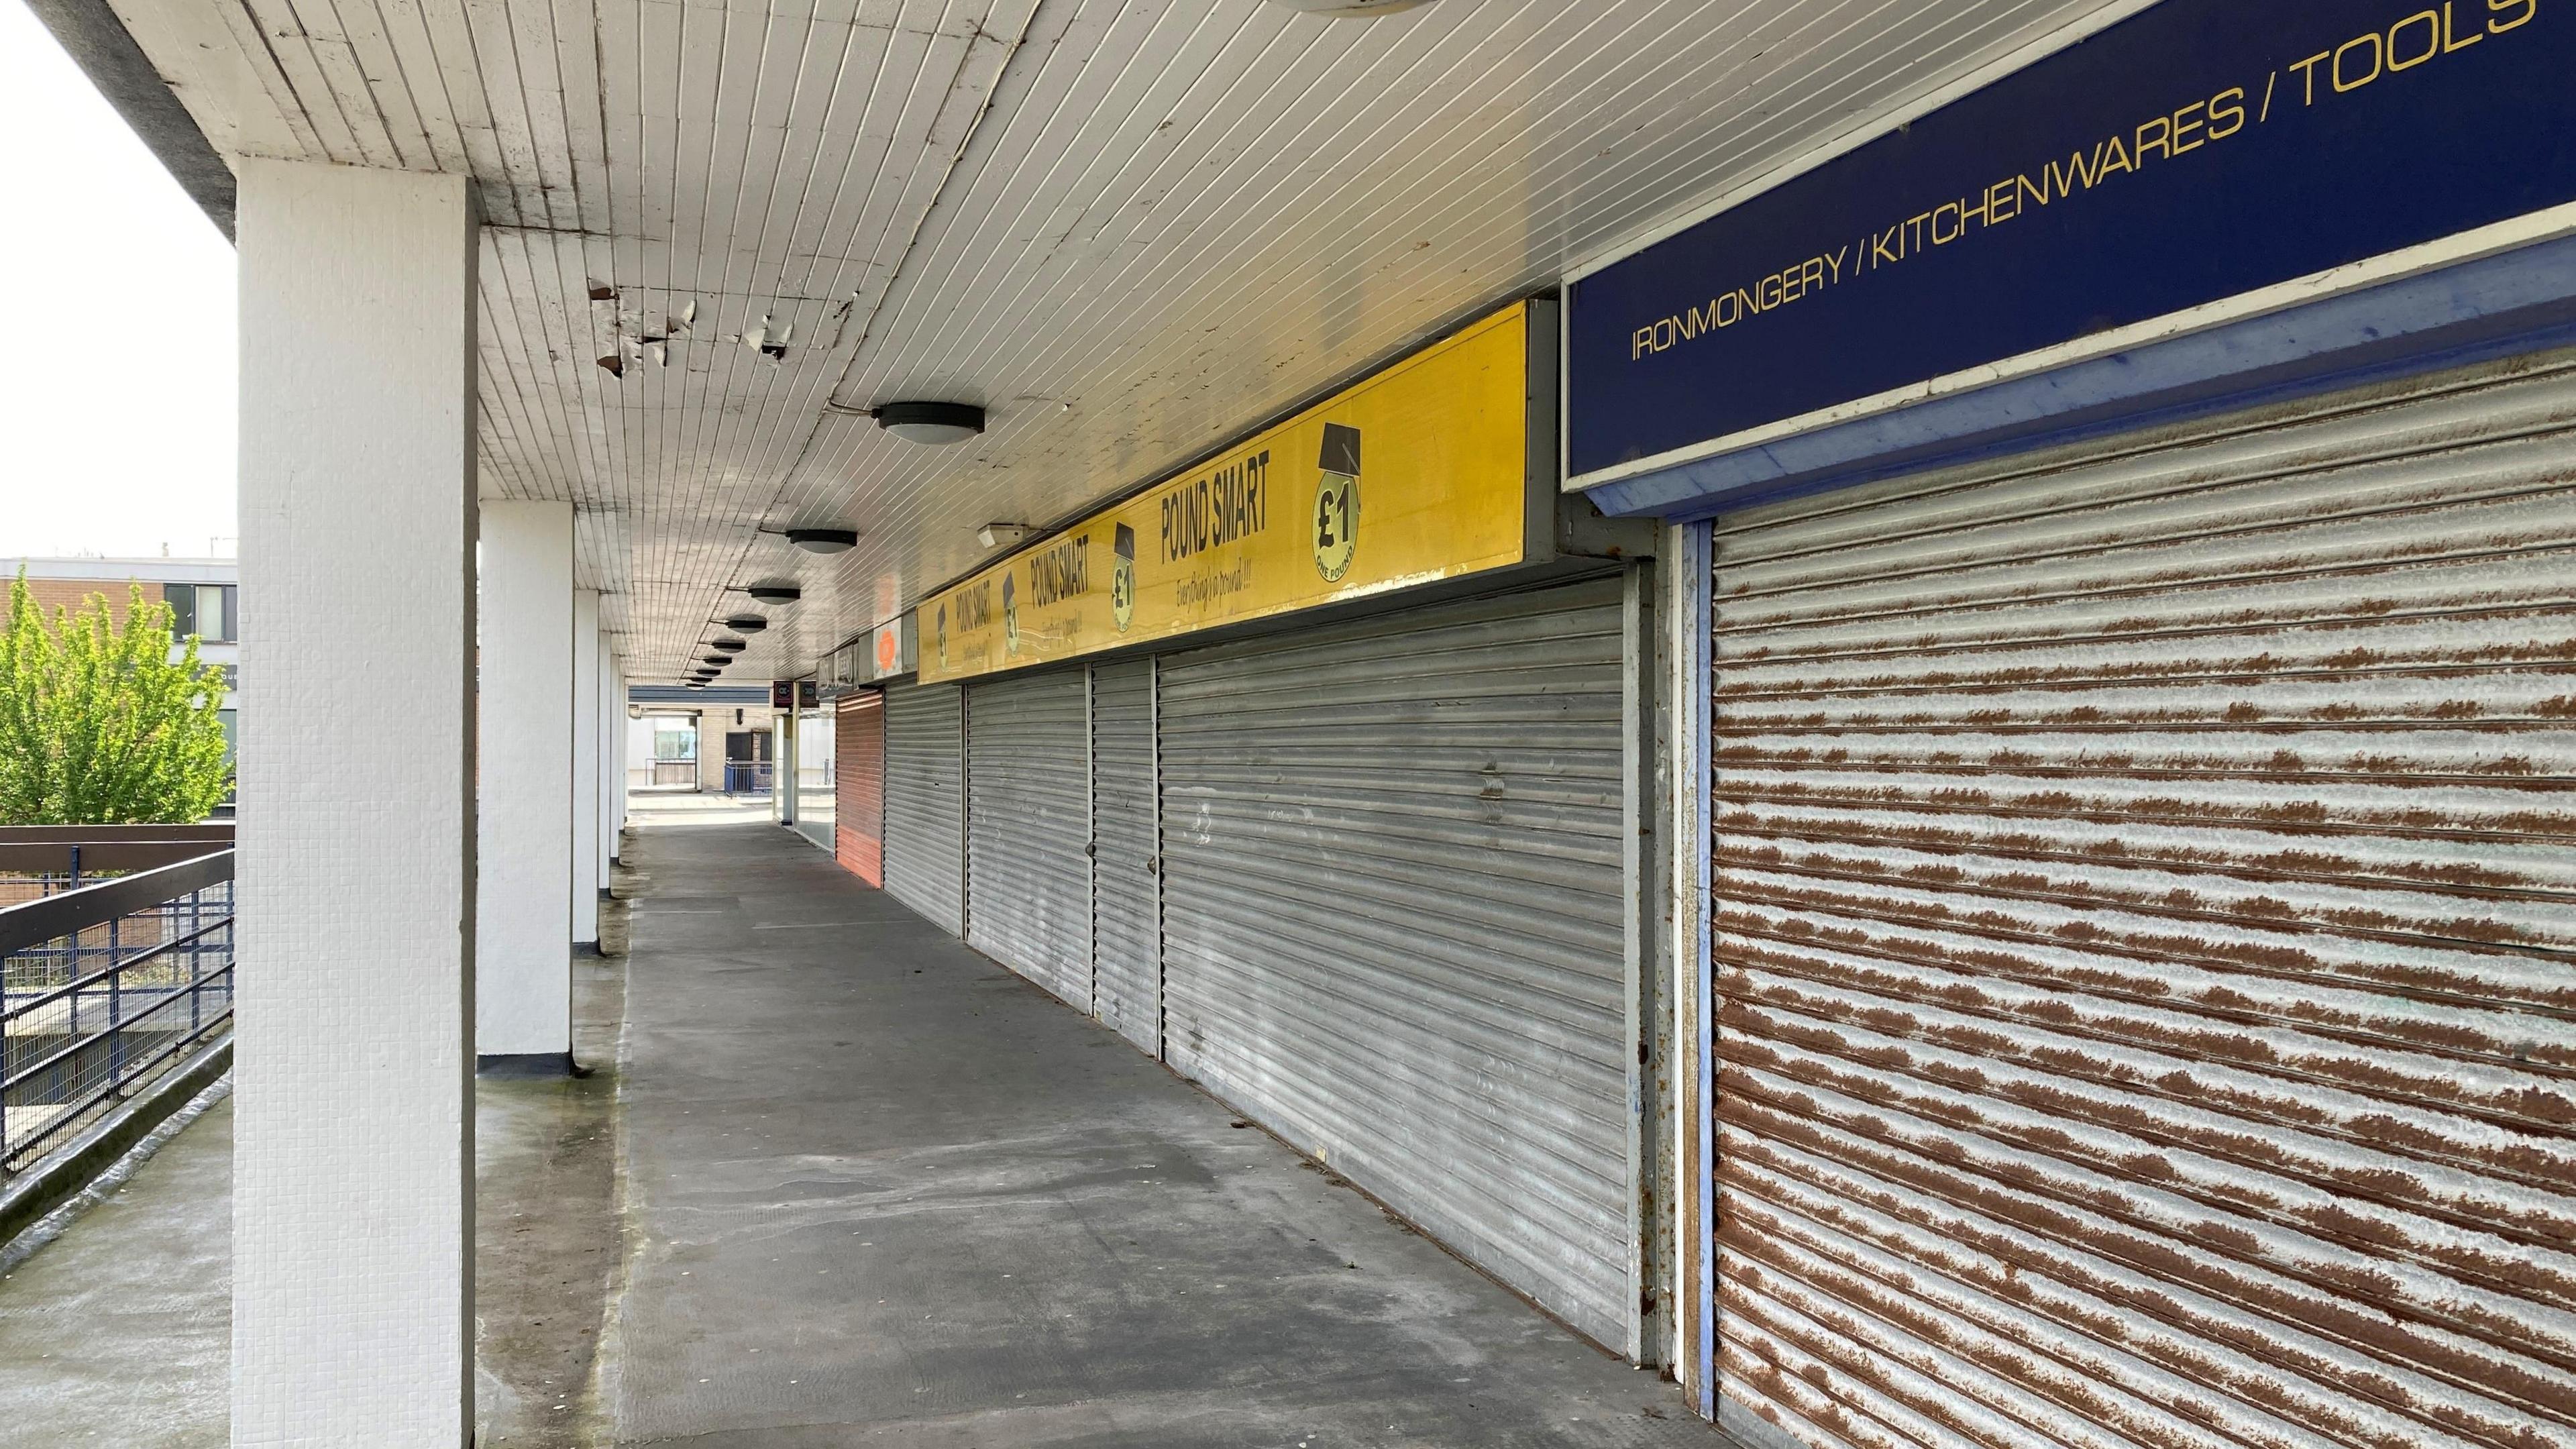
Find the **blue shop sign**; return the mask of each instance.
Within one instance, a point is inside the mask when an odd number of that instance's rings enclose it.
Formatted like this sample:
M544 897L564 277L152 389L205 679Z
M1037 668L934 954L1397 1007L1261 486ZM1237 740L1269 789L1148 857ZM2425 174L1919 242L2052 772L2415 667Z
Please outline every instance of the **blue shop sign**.
M1579 280L1568 287L1567 473L1578 488L1769 441L1824 411L2576 201L2576 0L2397 0L2167 0ZM2553 271L2576 281L2561 247ZM1808 464L1770 462L1775 478Z

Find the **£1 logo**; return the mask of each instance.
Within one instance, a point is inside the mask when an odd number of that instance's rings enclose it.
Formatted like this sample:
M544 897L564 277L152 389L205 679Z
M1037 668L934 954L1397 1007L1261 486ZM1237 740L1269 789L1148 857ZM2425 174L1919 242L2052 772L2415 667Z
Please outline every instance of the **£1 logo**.
M1313 554L1320 576L1328 582L1339 582L1348 571L1356 554L1356 528L1360 513L1359 475L1361 435L1356 428L1328 422L1324 427L1319 460L1319 481L1311 517Z

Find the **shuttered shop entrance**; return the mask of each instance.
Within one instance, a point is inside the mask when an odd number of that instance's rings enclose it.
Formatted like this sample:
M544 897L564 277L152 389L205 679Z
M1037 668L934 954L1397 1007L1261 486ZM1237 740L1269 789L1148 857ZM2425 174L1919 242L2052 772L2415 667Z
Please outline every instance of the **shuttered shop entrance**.
M1622 604L1616 579L1168 656L1161 663L1166 1058L1488 1270L1605 1343L1621 1343L1636 1298L1628 1283L1621 828Z
M1087 671L1077 667L970 684L966 689L969 859L967 913L968 943L1083 1011L1090 1010L1090 920L1091 910Z
M867 691L842 697L837 703L835 753L835 852L838 863L874 887L883 885L883 828L885 793L884 724L883 697L875 691Z
M1718 522L1714 542L1714 945L1718 1015L1719 1380L1724 1394L1813 1443L2494 1446L2576 1444L2576 490L2576 370L2564 356L2329 401Z
M1155 662L1151 658L1092 666L1091 754L1093 830L1093 1014L1149 1054L1160 1055L1161 941L1157 783L1155 769Z
M884 693L886 779L884 884L890 895L953 935L962 932L963 849L961 691L957 685L891 685Z

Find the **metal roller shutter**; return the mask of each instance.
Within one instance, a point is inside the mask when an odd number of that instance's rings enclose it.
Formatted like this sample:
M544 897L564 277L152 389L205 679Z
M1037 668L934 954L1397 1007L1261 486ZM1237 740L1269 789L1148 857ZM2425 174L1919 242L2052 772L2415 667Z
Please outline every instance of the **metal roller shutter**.
M1868 495L1719 521L1715 542L1714 842L1722 1391L1810 1443L2501 1446L2576 1444L2576 682L2576 364L2563 355L1866 490Z
M1164 659L1160 679L1167 1058L1491 1272L1605 1343L1620 1343L1636 1299L1628 1284L1621 818L1622 608L1615 578Z
M962 934L962 773L961 694L958 685L892 685L885 691L886 775L884 885L895 898L951 934Z
M1075 668L975 683L967 687L969 863L967 909L968 943L1083 1011L1090 1009L1090 883L1087 670Z
M1149 1054L1160 1055L1161 944L1158 804L1155 764L1155 661L1147 659L1095 666L1092 670L1093 952L1093 1014Z
M837 703L835 754L835 855L841 865L872 886L883 885L883 829L885 794L883 697L872 690L842 697Z

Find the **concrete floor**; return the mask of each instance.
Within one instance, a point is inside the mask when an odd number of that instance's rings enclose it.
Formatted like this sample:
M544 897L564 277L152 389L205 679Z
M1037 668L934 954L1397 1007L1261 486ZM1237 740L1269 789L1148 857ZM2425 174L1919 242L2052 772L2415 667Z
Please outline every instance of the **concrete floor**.
M727 825L771 822L774 805L769 796L734 795L706 792L675 791L667 793L631 796L630 817L638 828L657 829L706 825Z
M74 1203L0 1251L0 1449L47 1449L89 1443L132 1449L221 1449L228 1441L232 1120L228 1079L153 1135L156 1140ZM614 1283L622 1241L614 1173L614 1073L602 1070L581 1081L484 1081L478 1089L478 1442L521 1449L581 1449L603 1442L593 1390L601 1308ZM586 1060L613 1061L620 1022L622 964L615 957L576 964L577 1051ZM603 944L621 949L624 910L603 912Z
M30 1254L23 1238L0 1260L0 1354L0 1446L17 1449L94 1445L131 1449L211 1449L226 1443L229 1358L231 1105L220 1083L204 1113L176 1130L123 1181L95 1183L90 1204L76 1203L30 1232L30 1239L61 1231Z
M632 950L576 972L585 1081L484 1083L479 1097L480 1442L486 1445L798 1449L881 1444L911 1449L1723 1445L1668 1386L1585 1344L1104 1030L867 888L788 830L697 804L640 812L604 944ZM182 1449L222 1444L228 1324L229 1111L219 1105L0 1283L0 1446L108 1443Z
M584 1449L605 1440L595 1388L602 1306L617 1285L624 1245L616 1167L617 1042L622 1027L624 910L602 911L603 957L575 960L575 1058L589 1073L574 1079L478 1081L477 1093L477 1362L478 1444L516 1449Z
M786 830L752 825L640 833L627 855L650 879L634 905L621 1116L631 1254L602 1359L601 1403L618 1445L812 1449L827 1445L1072 1446L1609 1446L1720 1443L1670 1387L1589 1347L1093 1023L854 880Z

